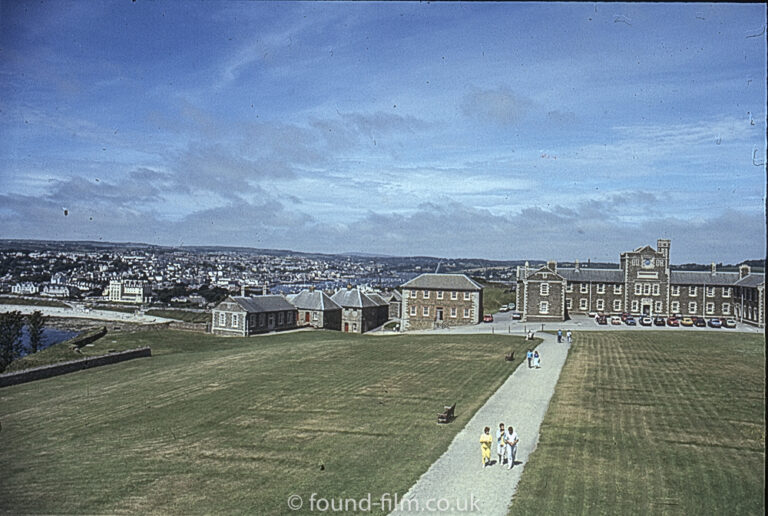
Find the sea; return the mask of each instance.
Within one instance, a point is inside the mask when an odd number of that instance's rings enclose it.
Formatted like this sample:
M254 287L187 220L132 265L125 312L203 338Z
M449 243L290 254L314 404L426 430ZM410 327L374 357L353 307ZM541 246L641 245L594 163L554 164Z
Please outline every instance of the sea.
M40 346L40 350L61 342L76 336L79 332L76 331L64 330L56 328L44 327L42 331L42 337ZM31 351L29 347L29 337L27 325L25 325L22 331L22 345L23 347L22 356L26 356Z

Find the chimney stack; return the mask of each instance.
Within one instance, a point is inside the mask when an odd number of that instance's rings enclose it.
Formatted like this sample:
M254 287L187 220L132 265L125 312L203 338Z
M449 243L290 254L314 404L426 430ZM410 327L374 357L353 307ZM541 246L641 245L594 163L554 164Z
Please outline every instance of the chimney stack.
M268 286L267 282L265 281L263 288L262 295L266 295L269 293Z
M310 292L314 292L315 288L315 286L314 285L310 285L309 290Z
M579 272L580 268L580 264L578 259L577 258L574 262L574 270L575 272Z
M241 285L241 291L240 293L241 297L245 297L245 286L243 285Z
M712 275L716 274L716 265L713 261L711 264L711 273Z
M551 270L556 273L557 271L557 262L553 260L551 260L547 262L547 267Z
M749 265L745 264L742 264L739 268L739 279L741 279L747 276L751 273L751 269Z

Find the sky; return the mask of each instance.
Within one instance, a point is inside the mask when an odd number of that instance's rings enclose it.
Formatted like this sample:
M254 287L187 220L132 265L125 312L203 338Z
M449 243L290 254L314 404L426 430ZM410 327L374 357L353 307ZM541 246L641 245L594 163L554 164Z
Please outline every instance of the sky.
M388 255L617 262L620 253L670 238L672 263L732 263L766 257L766 12L761 4L473 3L80 1L30 2L0 0L0 238L139 242L164 245L224 245L329 253L360 252Z

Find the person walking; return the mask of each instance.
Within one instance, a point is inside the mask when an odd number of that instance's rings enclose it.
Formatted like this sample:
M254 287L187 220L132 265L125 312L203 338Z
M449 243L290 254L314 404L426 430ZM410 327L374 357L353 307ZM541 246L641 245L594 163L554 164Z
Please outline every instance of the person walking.
M493 439L490 433L490 427L485 426L483 433L480 438L482 457L483 468L485 467L490 463L491 453L491 448Z
M504 423L500 423L497 431L495 436L497 445L497 449L498 461L499 465L503 465L503 461L506 456L505 427Z
M570 345L572 341L572 334L571 330L568 330L566 334L567 343Z
M532 366L533 353L531 349L529 348L527 352L527 356L528 368L531 368Z
M507 428L506 438L505 436L507 450L508 464L508 469L512 469L514 465L517 451L517 446L519 439L517 432L516 433L511 425Z
M562 329L558 329L557 334L557 342L560 343L562 342L562 338L563 332L562 334Z
M537 351L534 352L533 361L534 367L536 368L540 368L540 356L537 349Z

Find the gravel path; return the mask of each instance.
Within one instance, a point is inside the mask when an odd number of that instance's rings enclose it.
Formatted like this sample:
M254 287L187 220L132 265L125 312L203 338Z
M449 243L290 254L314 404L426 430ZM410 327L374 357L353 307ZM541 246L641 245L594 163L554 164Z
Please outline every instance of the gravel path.
M542 333L536 333L543 340L537 348L541 356L541 369L529 369L525 360L456 436L445 453L439 458L408 492L393 515L424 513L459 514L506 515L528 458L537 446L539 430L567 355L567 343L556 343L556 337ZM497 459L495 441L492 451L493 466L482 467L479 439L485 426L490 426L494 435L500 422L513 426L520 438L515 466L512 470L495 463Z

